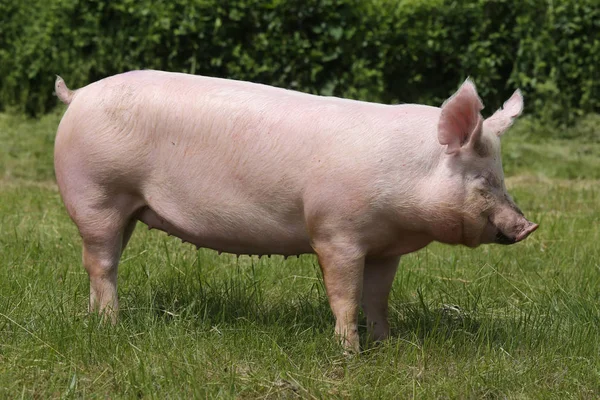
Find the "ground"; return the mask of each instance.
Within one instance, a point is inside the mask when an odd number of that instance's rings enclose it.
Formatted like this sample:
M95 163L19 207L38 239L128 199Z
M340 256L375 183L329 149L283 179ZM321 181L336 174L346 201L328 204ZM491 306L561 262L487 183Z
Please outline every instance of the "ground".
M60 116L58 111L36 121L0 113L0 361L0 398L53 398L64 397L109 398L153 397L300 398L570 398L599 398L600 392L600 147L598 117L560 132L547 131L534 121L523 120L503 138L507 187L528 218L540 224L539 230L522 243L512 246L487 245L474 250L435 244L402 259L391 297L392 339L378 346L363 342L364 353L345 357L332 336L334 321L328 306L317 262L313 256L259 258L241 257L200 250L139 224L120 264L119 287L122 311L119 323L112 327L87 314L88 279L81 265L81 241L61 202L52 175L52 150L54 135Z

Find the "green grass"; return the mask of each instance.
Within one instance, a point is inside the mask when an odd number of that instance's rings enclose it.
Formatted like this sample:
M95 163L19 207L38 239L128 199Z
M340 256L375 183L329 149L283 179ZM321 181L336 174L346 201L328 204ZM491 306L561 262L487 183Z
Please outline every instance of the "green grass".
M87 315L88 280L80 261L80 241L75 227L67 217L52 179L52 142L60 114L52 114L38 121L0 114L0 272L0 398L131 398L135 397L318 398L599 398L600 390L600 145L592 136L575 139L547 139L532 121L519 124L504 138L508 188L528 217L542 225L527 241L513 246L484 246L475 250L438 244L404 257L394 284L391 301L392 339L379 346L370 346L360 355L345 358L332 337L333 323L314 256L287 259L240 257L195 249L161 233L138 227L120 265L119 288L122 312L117 326L104 325L97 317ZM567 134L576 137L578 127Z

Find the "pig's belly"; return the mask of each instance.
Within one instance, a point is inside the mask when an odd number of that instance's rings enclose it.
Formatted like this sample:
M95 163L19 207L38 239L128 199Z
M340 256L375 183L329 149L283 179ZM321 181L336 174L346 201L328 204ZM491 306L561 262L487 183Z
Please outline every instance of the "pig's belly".
M196 246L234 254L263 255L277 254L282 255L297 255L314 252L310 245L310 241L302 218L286 217L278 220L271 216L258 213L250 216L236 215L225 212L219 216L219 210L184 210L174 211L164 210L156 211L147 205L138 212L137 219L147 225L149 229L158 229Z

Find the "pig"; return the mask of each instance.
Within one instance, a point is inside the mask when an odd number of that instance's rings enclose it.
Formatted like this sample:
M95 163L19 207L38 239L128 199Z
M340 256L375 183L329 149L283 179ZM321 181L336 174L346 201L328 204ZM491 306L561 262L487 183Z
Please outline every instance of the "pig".
M359 352L357 318L361 304L367 321L368 335L376 341L389 337L388 298L401 255L419 250L433 241L475 247L485 243L512 244L523 240L539 226L527 220L506 191L499 140L523 110L523 99L519 89L487 120L480 115L483 105L471 80L467 79L440 108L417 104L389 105L313 95L255 83L142 69L112 76L73 91L57 76L54 92L67 107L57 130L54 157L57 184L68 214L78 228L83 244L83 263L90 280L89 308L115 321L118 313L117 274L119 259L138 221L200 247L238 254L287 256L314 253L318 258L335 324L335 335L349 352Z

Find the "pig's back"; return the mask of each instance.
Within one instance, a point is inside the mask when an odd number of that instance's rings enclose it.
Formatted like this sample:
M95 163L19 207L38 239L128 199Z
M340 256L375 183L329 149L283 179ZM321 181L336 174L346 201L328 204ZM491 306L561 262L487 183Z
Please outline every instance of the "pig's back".
M221 183L226 176L243 182L260 181L270 190L288 179L301 182L315 168L351 166L355 169L360 167L359 159L366 158L380 146L388 146L390 131L396 131L399 119L396 107L329 97L316 96L269 86L238 81L156 71L133 71L101 80L80 90L70 108L85 108L78 114L83 115L104 135L112 135L122 150L146 154L145 170L169 176L181 173L196 175L208 170L219 176Z

